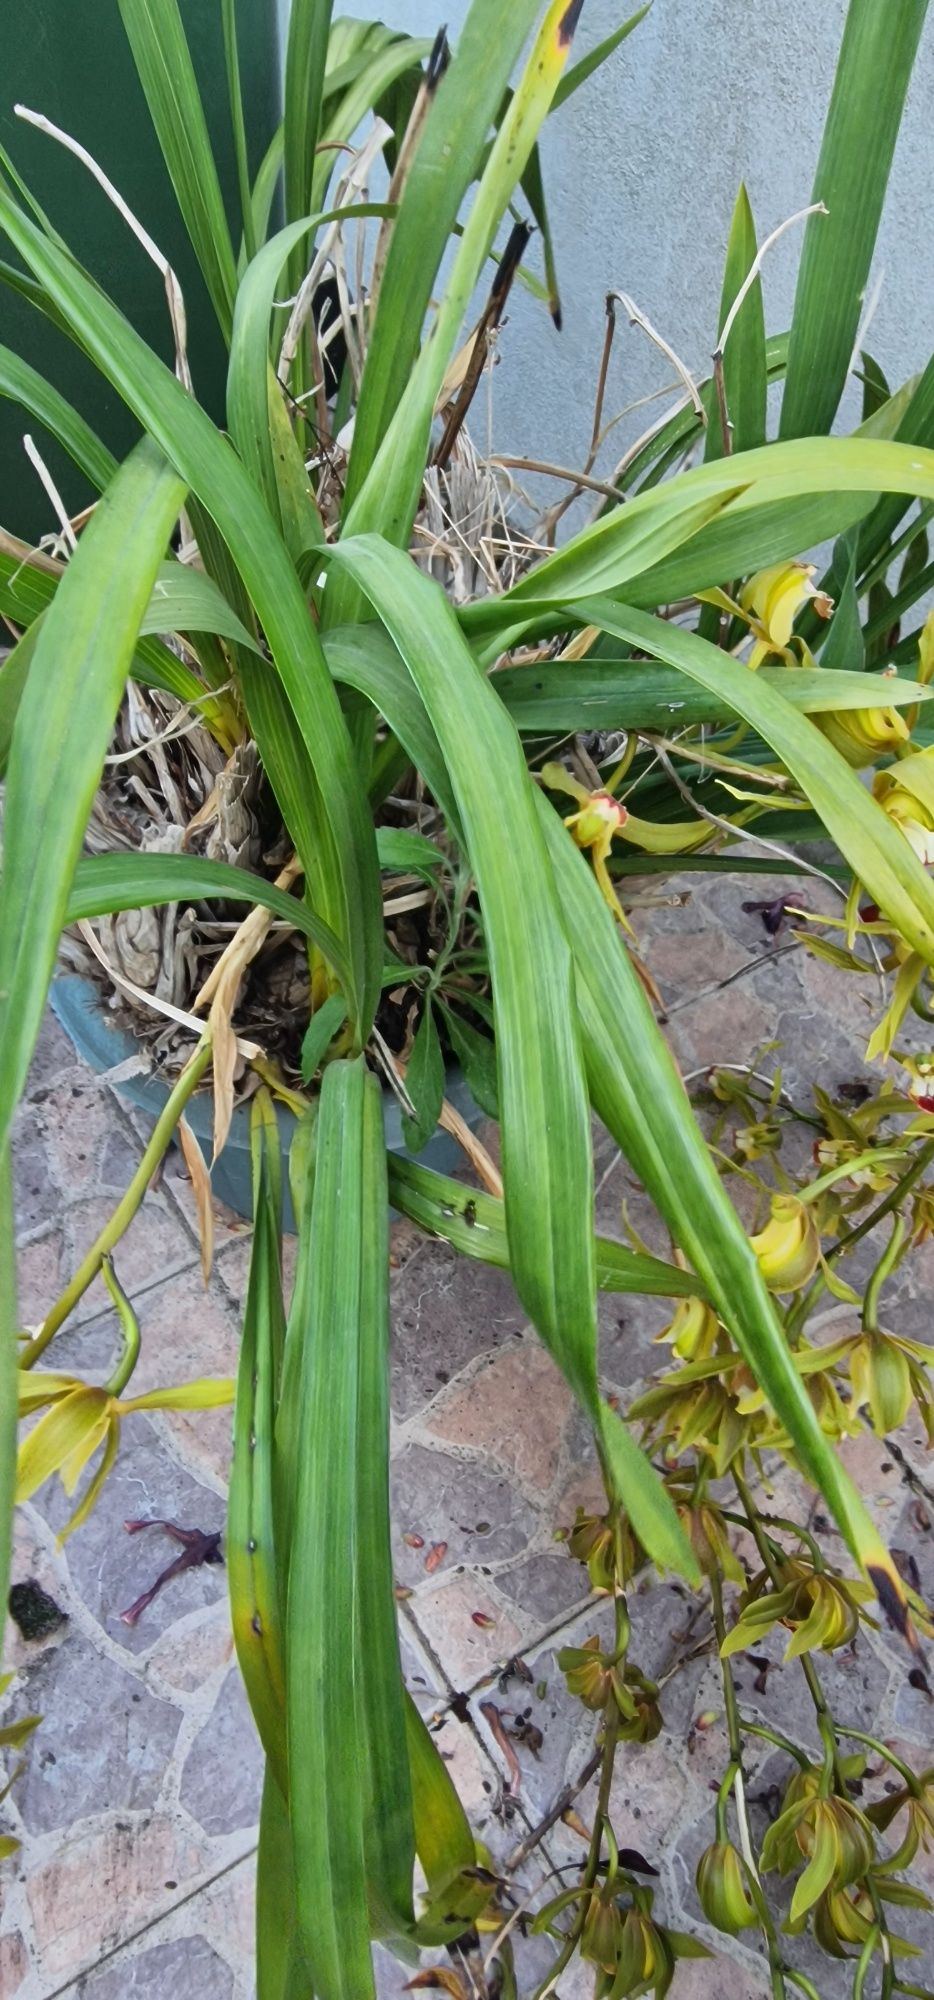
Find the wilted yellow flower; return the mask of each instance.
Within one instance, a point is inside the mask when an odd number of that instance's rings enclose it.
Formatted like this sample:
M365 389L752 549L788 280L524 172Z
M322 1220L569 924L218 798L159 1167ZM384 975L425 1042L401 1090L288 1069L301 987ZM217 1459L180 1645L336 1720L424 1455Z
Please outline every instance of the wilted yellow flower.
M849 1365L854 1407L858 1409L868 1407L873 1431L882 1438L901 1426L914 1399L925 1426L929 1444L934 1444L934 1387L930 1374L930 1347L884 1331L865 1331L850 1349Z
M630 1406L629 1418L646 1421L649 1433L669 1437L680 1454L692 1447L707 1454L718 1477L723 1475L739 1451L751 1443L756 1423L740 1413L735 1396L720 1377L720 1370L728 1366L733 1373L730 1356L713 1356L707 1361L689 1363L677 1371L662 1377Z
M724 1640L720 1652L725 1658L757 1644L776 1624L783 1624L793 1633L785 1653L786 1660L819 1648L829 1652L852 1641L859 1626L860 1606L874 1596L871 1587L859 1581L849 1581L822 1569L803 1558L787 1558L781 1565L779 1587L767 1588L773 1580L764 1569L753 1581L741 1602L739 1620Z
M917 1790L912 1792L907 1785L867 1807L866 1816L877 1829L886 1831L898 1814L905 1813L905 1829L898 1849L878 1866L878 1874L892 1874L909 1867L920 1849L926 1854L934 1852L934 1768L922 1772L916 1780Z
M616 1581L616 1546L613 1528L607 1516L587 1516L582 1509L578 1508L574 1526L568 1537L568 1549L576 1559L587 1565L589 1580L593 1591L612 1592Z
M604 1888L592 1892L587 1907L581 1932L580 1951L582 1958L596 1964L609 1975L615 1975L623 1933L623 1922L614 1894Z
M790 1920L794 1924L829 1889L840 1891L862 1878L873 1863L874 1847L872 1829L865 1815L848 1801L838 1796L821 1797L805 1797L784 1810L766 1832L760 1862L764 1871L777 1866L784 1875L795 1865L791 1843L807 1858L807 1864L797 1884L791 1904Z
M730 1543L727 1526L720 1508L713 1502L703 1501L696 1504L683 1504L678 1506L679 1518L700 1566L705 1574L718 1574L735 1583L745 1586L746 1576L741 1563Z
M799 1291L810 1282L819 1264L820 1245L816 1227L809 1208L794 1196L777 1194L772 1198L770 1219L764 1229L750 1239L764 1280L769 1289L777 1293Z
M569 1693L578 1699L589 1709L596 1712L604 1709L611 1690L611 1663L601 1650L599 1638L595 1635L578 1647L563 1647L557 1655L558 1665L565 1677Z

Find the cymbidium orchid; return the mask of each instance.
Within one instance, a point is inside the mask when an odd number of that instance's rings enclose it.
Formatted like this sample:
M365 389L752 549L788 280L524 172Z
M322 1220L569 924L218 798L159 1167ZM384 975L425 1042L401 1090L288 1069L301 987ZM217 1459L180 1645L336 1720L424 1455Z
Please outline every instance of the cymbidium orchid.
M233 1402L234 1384L230 1378L202 1379L133 1396L123 1395L139 1356L139 1331L136 1318L108 1263L103 1264L104 1275L120 1317L123 1336L123 1353L107 1384L96 1387L71 1374L21 1370L18 1389L20 1417L44 1411L20 1443L17 1464L16 1500L25 1502L56 1472L68 1497L72 1496L84 1471L103 1446L101 1458L82 1497L58 1537L62 1541L87 1519L98 1499L118 1452L122 1419L131 1413L153 1409L207 1409Z
M626 923L608 869L613 840L618 837L649 853L674 855L689 852L708 843L717 830L706 821L700 819L682 823L657 823L632 815L610 788L589 790L560 764L553 761L543 765L540 775L543 783L549 790L563 793L578 801L578 810L565 818L565 823L578 847L590 852L595 874L603 895L615 917Z

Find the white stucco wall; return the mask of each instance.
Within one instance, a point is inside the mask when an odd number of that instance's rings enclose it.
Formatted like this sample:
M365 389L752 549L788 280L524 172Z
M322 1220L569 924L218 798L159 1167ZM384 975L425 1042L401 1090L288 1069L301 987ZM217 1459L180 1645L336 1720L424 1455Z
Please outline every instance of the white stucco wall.
M605 292L616 285L630 292L691 367L705 368L713 343L725 242L738 182L745 177L761 238L789 213L807 203L847 0L655 0L651 13L611 61L549 124L545 138L545 167L564 302L564 332L554 332L544 308L516 289L495 380L496 447L579 465L589 436L593 386L603 332ZM923 365L934 346L934 152L929 112L934 94L934 18L925 31L895 163L876 264L884 281L868 342L892 377L900 379ZM640 334L621 327L607 408L613 411L663 383L665 365ZM373 11L392 24L426 36L445 20L454 39L469 0L376 0ZM775 333L788 325L800 231L777 245L764 274L767 325ZM630 13L635 0L587 0L576 39L575 57Z

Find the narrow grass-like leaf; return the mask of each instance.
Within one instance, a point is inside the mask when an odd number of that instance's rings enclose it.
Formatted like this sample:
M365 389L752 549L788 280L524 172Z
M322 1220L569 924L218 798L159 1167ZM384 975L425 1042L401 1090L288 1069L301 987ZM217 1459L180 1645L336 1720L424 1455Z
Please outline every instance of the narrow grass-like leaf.
M347 218L388 215L386 204L359 204L355 207L299 217L267 241L247 268L237 294L227 387L227 424L243 461L259 489L263 492L275 520L281 520L280 482L276 459L276 442L270 426L270 397L283 394L272 373L269 357L270 320L282 270L293 252L312 231L344 214Z
M854 531L851 535L841 538L836 546L829 579L829 588L835 607L827 636L820 650L821 667L833 671L835 681L846 681L860 676L865 663L866 647L862 625L856 581L858 546L858 532ZM886 690L892 684L886 680Z
M235 866L192 855L112 852L79 859L68 891L64 922L70 923L119 910L214 898L264 907L308 937L344 981L348 977L344 953L336 937L305 903L277 888L272 882Z
M40 613L0 663L0 776L5 775L8 763L14 725L42 627L44 613Z
M364 1819L363 1746L359 1743L355 1672L364 1640L357 1623L357 1427L362 1258L369 1251L363 1240L363 1065L331 1064L322 1086L317 1133L314 1190L307 1222L315 1248L307 1290L307 1316L302 1335L297 1481L290 1535L286 1659L290 1801L299 1937L312 1969L314 1990L336 2000L357 2000L373 1992L369 1939Z
M794 1365L746 1235L723 1187L672 1058L592 872L556 814L539 793L538 810L566 917L578 979L577 991L593 1106L618 1142L698 1275L789 1435L804 1466L823 1495L855 1556L899 1603L903 1593L892 1561L833 1446L824 1438L806 1390Z
M267 1763L264 1779L260 1813L256 1885L256 2000L306 2000L312 1990L308 1968L302 1964L297 1931L291 1832L287 1806Z
M501 0L473 0L452 61L437 91L408 179L404 202L393 228L389 252L382 278L376 322L371 332L355 422L346 493L347 510L365 481L412 371L435 278L514 65L537 13L538 0L517 0L504 10ZM292 213L307 213L310 203Z
M274 1148L273 1174L279 1173L279 1130L274 1115L268 1128L260 1107L259 1159L254 1188L254 1230L242 1331L234 1421L234 1447L227 1512L226 1561L233 1633L238 1659L256 1726L282 1798L288 1797L284 1650L273 1521L273 1441L277 1357L283 1346L285 1320L279 1252L280 1222L267 1154Z
M441 1109L444 1092L444 1062L436 1023L430 1000L426 1000L415 1036L407 1069L406 1087L415 1111L415 1117L403 1116L403 1128L407 1146L415 1155L423 1149L436 1128Z
M463 1184L398 1154L388 1157L389 1198L393 1206L431 1234L451 1243L460 1253L503 1269L509 1269L509 1254L503 1202L481 1191L465 1188ZM598 1235L595 1245L598 1288L610 1292L636 1292L653 1296L676 1297L697 1295L699 1279L692 1273Z
M733 711L754 727L795 777L833 839L872 898L927 963L934 963L934 885L900 829L890 820L825 736L797 712L791 712L775 686L760 684L758 677L697 635L633 609L595 598L577 607L577 615L678 668L707 687L728 691Z
M99 492L106 487L117 470L117 461L96 435L88 423L60 392L24 359L6 347L0 346L0 394L17 403L53 435Z
M199 712L224 741L220 704L207 700L205 688L194 672L155 637L140 636L130 669L132 678L175 695L182 702L200 704ZM51 602L61 576L35 566L0 549L0 610L14 625L31 628ZM0 709L2 715L0 771L4 770L19 694L16 690L20 669L12 664L16 648L0 666L0 691L10 674L5 694L0 692Z
M877 0L850 0L845 29L811 197L826 206L828 214L808 217L793 312L780 431L783 439L829 433L840 400L857 336L893 156L914 61L927 10L927 0L896 0L896 5L880 6Z
M491 683L520 731L532 733L625 728L662 729L724 720L736 710L731 707L725 686L715 689L686 684L683 674L654 660L586 660L574 664L554 661L503 670L494 675ZM883 699L894 706L909 706L924 696L917 683L897 678L880 683L877 676L855 672L763 667L756 672L760 685L777 690L792 709L804 714L871 706Z
M569 954L550 869L536 827L536 798L515 730L463 643L452 608L439 588L406 557L375 537L344 538L327 555L346 567L379 614L402 656L434 725L453 787L479 893L492 976L502 1121L506 1219L512 1272L518 1294L595 1426L602 1422L597 1382L592 1160ZM658 1556L692 1575L694 1563L669 1502L667 1539ZM512 863L519 842L525 859L521 877ZM654 1477L643 1459L642 1478Z
M353 80L343 92L330 94L326 106L315 169L311 206L322 199L342 150L350 142L365 118L408 72L418 72L421 63L432 53L433 41L398 35L365 56Z
M356 1545L355 1568L357 1657L354 1668L357 1709L357 1753L364 1767L363 1795L368 1893L372 1925L384 1935L401 1934L412 1925L415 1836L393 1576L389 1503L389 1341L390 1337L388 1188L381 1085L374 1075L364 1070L361 1112L362 1181L359 1226L360 1290L357 1339L356 1480ZM343 1098L343 1079L335 1096L352 1108L359 1087L354 1079Z
M0 187L0 220L26 261L40 271L79 339L202 501L225 540L254 603L272 652L275 671L241 653L247 703L266 770L304 863L314 905L342 938L352 969L351 1015L365 1035L376 1003L382 967L382 919L372 822L358 783L354 754L333 686L293 565L264 503L230 445L72 258L47 242Z
M255 226L249 172L247 138L244 117L237 33L236 0L221 0L221 8L226 68L239 193L240 197L244 247L247 259L252 258L256 249Z
M575 0L551 0L504 116L468 216L430 335L413 366L381 445L352 504L345 504L346 531L355 534L377 531L399 546L407 547L421 489L435 405L463 318L504 214L527 163L569 57L579 8ZM339 602L325 605L326 623L339 623L343 614ZM507 39L501 9L494 42L499 53ZM350 469L352 473L364 397L361 390ZM380 323L385 300L385 282L372 343L382 342ZM508 16L524 20L525 8L514 0ZM476 0L467 24L486 10L481 0ZM449 144L445 159L445 181L452 181ZM453 64L443 88L452 84ZM399 340L398 321L394 321L394 339ZM406 300L405 311L410 314L413 302ZM483 69L489 73L489 52Z
M372 1992L369 1902L376 1920L410 1899L414 1840L388 1540L388 1260L387 1209L380 1087L361 1059L330 1064L321 1088L313 1196L301 1226L315 1253L303 1268L297 1484L290 1538L287 1635L290 1800L299 1933L317 1991L354 2000Z
M553 109L557 110L600 68L605 64L623 42L641 23L651 11L651 0L647 0L647 4L641 6L633 14L590 50L576 63L569 68L557 86L553 100Z
M286 221L291 222L309 214L313 206L312 188L331 21L332 0L294 0L290 10L285 65L284 102L284 166Z
M254 231L257 244L264 242L268 234L270 218L283 165L284 143L284 125L280 122L270 141L253 183L252 204Z
M639 603L667 601L661 596L646 596L646 583L661 567L660 558L695 537L694 546L681 549L682 586L686 591L706 587L701 577L720 582L750 569L749 551L759 549L757 514L768 514L769 531L803 536L795 544L799 550L819 538L806 511L813 497L839 495L847 504L858 496L889 491L934 500L934 452L872 437L798 439L769 445L693 468L657 489L647 490L605 515L527 573L507 594L467 607L460 616L472 635L507 626L525 602L540 609L558 597L568 600L598 591L621 591ZM705 545L716 551L716 575L711 574L711 561L698 556L705 506L715 515L723 508L715 530L705 530ZM641 573L643 589L632 585Z
M476 1858L475 1845L468 1821L456 1789L429 1731L408 1693L405 1700L405 1726L414 1815L416 1848L430 1893L439 1891L461 1870L472 1866Z
M177 0L118 0L121 15L160 145L183 218L223 334L229 341L236 284L236 265L223 198L198 85Z
M205 572L187 564L169 560L161 565L141 626L142 634L209 632L260 654L260 646L227 602L219 588Z
M458 631L453 613L441 590L404 555L374 537L344 538L327 556L347 570L374 606L403 659L434 726L449 775L478 886L492 971L502 1105L507 1221L515 1280L520 1296L587 1407L595 1408L595 1326L589 1121L575 1032L570 960L534 815L533 791L515 732L491 687L478 671ZM521 877L511 859L521 839L525 860Z
M21 1092L41 1019L73 876L142 614L186 488L148 439L135 449L99 506L47 612L19 707L8 764L0 904L0 1147Z
M732 325L723 358L723 378L732 450L739 452L766 443L767 376L765 328L761 281L758 276L750 287ZM728 316L751 269L757 252L756 232L747 190L741 183L732 218L719 314L718 335L722 334ZM705 454L708 461L725 455L719 399L715 388L707 396L708 421Z

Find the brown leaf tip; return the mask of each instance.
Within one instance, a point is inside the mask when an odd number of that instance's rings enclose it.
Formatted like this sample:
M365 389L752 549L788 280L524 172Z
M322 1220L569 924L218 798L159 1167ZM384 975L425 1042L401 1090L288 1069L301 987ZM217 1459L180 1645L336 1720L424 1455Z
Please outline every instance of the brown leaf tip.
M438 31L426 68L425 83L428 92L432 93L436 90L450 63L451 55L446 26L442 26Z
M584 0L571 0L558 25L558 42L560 47L567 48L572 41L584 4Z
M900 1634L913 1649L917 1648L917 1636L911 1622L907 1604L891 1574L881 1566L869 1564L868 1573L887 1622Z

